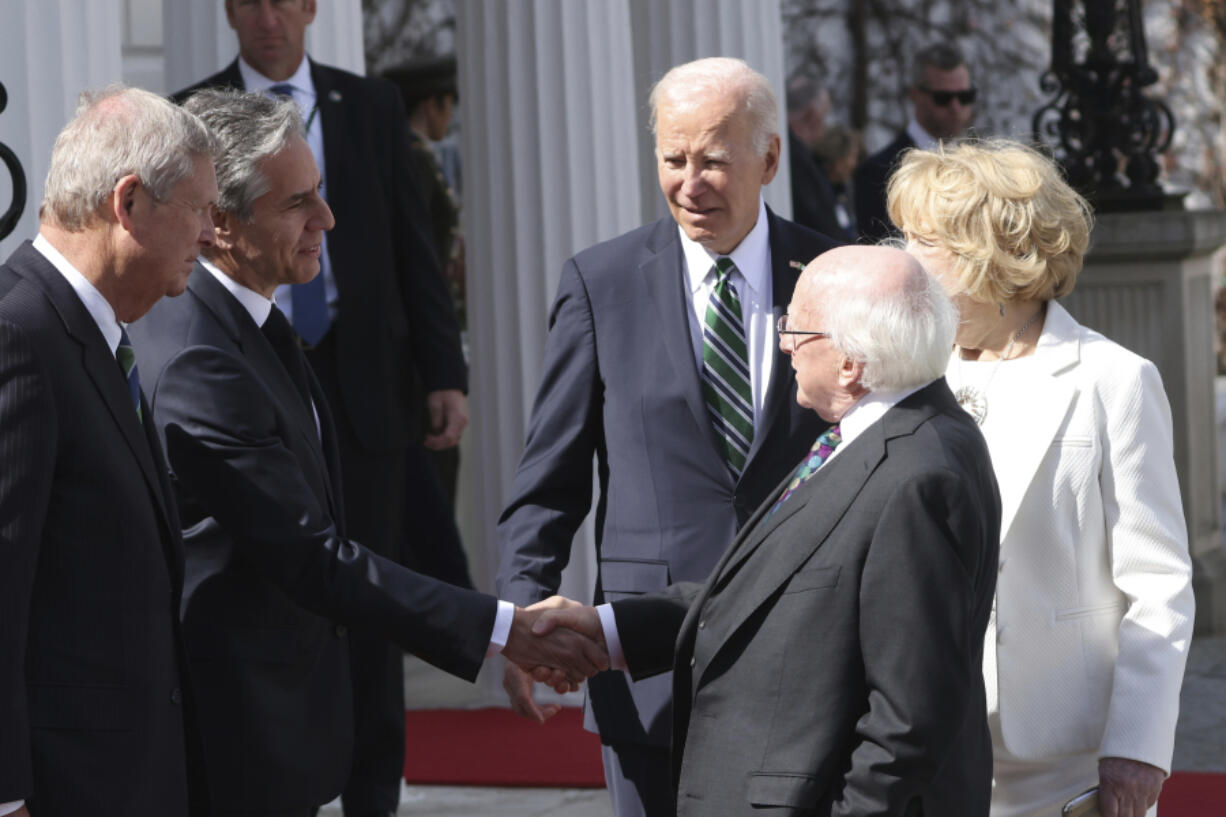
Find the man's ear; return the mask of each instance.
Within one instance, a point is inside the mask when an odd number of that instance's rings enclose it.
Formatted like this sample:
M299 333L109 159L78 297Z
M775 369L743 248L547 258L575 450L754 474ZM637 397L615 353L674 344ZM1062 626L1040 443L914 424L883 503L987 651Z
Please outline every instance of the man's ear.
M141 187L141 183L138 177L133 174L129 174L118 180L113 188L108 201L108 215L125 230L130 233L134 231L133 213L137 205L137 194Z
M215 233L215 243L218 248L227 250L233 247L235 239L234 232L235 219L233 215L224 211L217 207L213 207L211 215Z
M840 363L839 374L839 386L856 395L864 390L860 384L864 369L864 363L844 357Z

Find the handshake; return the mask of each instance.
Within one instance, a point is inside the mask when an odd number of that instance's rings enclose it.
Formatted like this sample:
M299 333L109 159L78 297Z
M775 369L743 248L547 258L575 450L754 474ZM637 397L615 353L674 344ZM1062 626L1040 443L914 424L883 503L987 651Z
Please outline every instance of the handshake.
M561 709L557 704L538 705L532 698L533 680L546 684L560 693L577 690L582 681L611 666L599 613L593 608L557 595L526 608L516 608L511 630L502 653L507 660L503 683L515 711L523 717L542 723Z

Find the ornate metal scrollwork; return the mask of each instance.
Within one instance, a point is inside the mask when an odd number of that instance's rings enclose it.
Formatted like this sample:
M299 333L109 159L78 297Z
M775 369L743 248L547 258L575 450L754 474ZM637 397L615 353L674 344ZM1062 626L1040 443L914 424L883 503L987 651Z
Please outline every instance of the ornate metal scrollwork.
M1168 148L1176 126L1173 115L1163 102L1147 97L1142 90L1157 81L1157 73L1148 63L1140 0L1054 0L1051 68L1040 78L1040 89L1051 99L1034 114L1032 128L1035 140L1049 145L1066 170L1070 183L1091 200L1099 210L1139 210L1178 207L1179 197L1166 194L1157 182L1160 168L1155 156ZM1080 6L1082 14L1075 20L1073 6Z
M25 206L27 194L26 179L24 171L17 156L7 145L0 143L0 157L7 169L12 179L12 199L9 206L0 218L0 239L7 237L14 229L21 216ZM7 108L7 93L2 83L0 83L0 114Z

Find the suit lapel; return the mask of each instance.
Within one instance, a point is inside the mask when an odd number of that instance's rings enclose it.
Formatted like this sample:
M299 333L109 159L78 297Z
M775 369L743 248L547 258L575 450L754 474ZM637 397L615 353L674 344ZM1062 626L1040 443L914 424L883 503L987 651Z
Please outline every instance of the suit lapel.
M145 430L135 410L122 371L93 318L63 276L30 244L25 244L11 259L12 267L43 290L62 320L69 335L81 347L82 365L134 455L149 488L163 522L170 530L172 517L168 510L167 499L160 473L165 469L164 460L154 461L155 450L150 447ZM146 417L150 416L142 394L142 405Z
M285 366L244 307L205 269L198 262L189 279L188 289L209 311L242 352L246 361L269 388L281 411L292 420L293 428L305 441L317 468L324 473L329 473L322 452L311 407L305 405Z
M1050 301L1042 335L1034 353L1036 368L1026 391L1031 398L1024 405L999 401L990 406L996 416L991 419L1007 428L1027 429L1024 435L999 435L999 460L1011 463L1008 469L995 469L1002 502L1001 533L1002 542L1006 536L1038 468L1047 454L1077 392L1072 378L1064 378L1056 376L1079 362L1079 347L1075 322L1059 304Z

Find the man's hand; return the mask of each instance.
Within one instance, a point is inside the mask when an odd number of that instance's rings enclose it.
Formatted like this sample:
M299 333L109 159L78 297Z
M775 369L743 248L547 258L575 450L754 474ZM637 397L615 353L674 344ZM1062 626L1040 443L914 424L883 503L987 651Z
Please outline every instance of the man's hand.
M541 614L533 628L533 632L539 635L546 635L559 628L569 629L582 634L599 644L607 652L603 627L598 613L595 608L571 602L566 605L558 605L548 608Z
M1163 770L1144 762L1116 757L1106 757L1099 760L1100 789L1100 810L1103 817L1144 817L1148 809L1156 803L1166 775Z
M514 712L522 717L540 724L557 714L562 707L556 703L539 704L533 699L534 676L530 675L511 661L506 661L504 671L503 688L507 692Z
M557 688L562 680L576 685L597 672L607 669L609 661L603 637L596 639L572 630L550 626L547 631L537 632L534 625L543 613L565 607L583 607L577 603L555 595L526 609L517 607L508 639L502 653L506 658L528 669L551 668L563 672L550 674L549 682Z
M426 393L426 403L429 416L430 430L425 436L423 441L426 448L439 450L453 447L459 443L461 436L469 421L466 398L462 391L454 388Z

